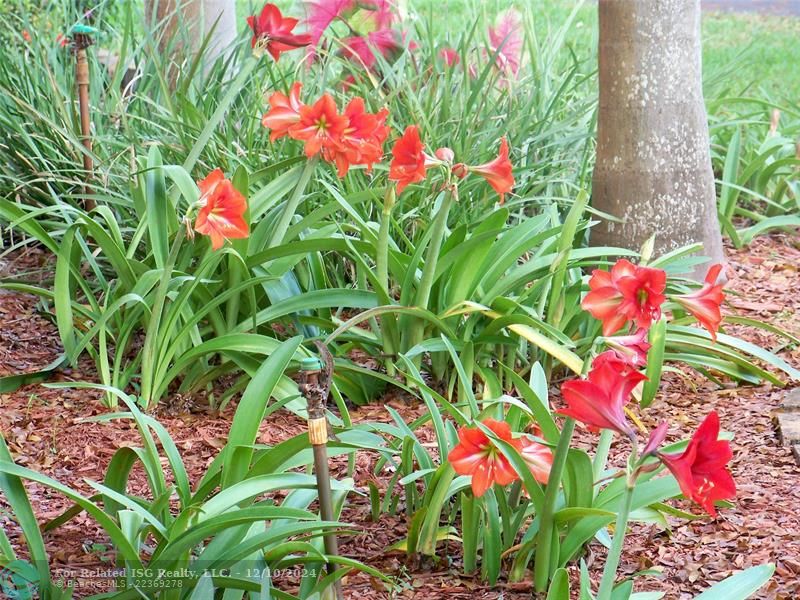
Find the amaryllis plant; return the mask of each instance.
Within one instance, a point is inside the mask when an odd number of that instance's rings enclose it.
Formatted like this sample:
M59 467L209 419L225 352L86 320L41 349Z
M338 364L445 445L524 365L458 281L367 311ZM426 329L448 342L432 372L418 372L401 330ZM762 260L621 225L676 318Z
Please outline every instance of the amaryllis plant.
M529 559L533 559L536 589L545 591L552 577L571 555L565 551L577 530L558 524L563 510L581 511L570 508L580 495L579 474L584 467L594 480L585 499L587 514L614 506L616 525L597 599L611 600L626 528L633 509L634 489L660 485L655 475L665 466L679 488L663 487L666 496L681 492L715 518L717 501L734 499L736 487L728 467L732 454L729 441L719 438L720 422L716 412L710 412L681 453L662 448L669 426L666 422L649 432L644 431L632 408L635 391L648 378L641 370L648 362L647 330L660 318L666 300L664 271L619 260L609 272L594 271L583 306L603 321L605 336L597 341L608 348L593 357L587 377L567 380L560 386L564 407L555 412L567 417L559 433L550 413L535 409L539 422L531 421L537 437L513 434L509 423L491 418L458 429L458 442L446 455L454 474L468 478L471 492L462 492L462 519L465 553L477 525L475 504L493 490L489 503L483 508L486 520L494 518L491 508L499 494L506 498L500 503L510 509L519 503L521 487L529 493L537 520L518 546L510 547L513 537L504 541L509 553L517 551L510 576L521 573ZM675 297L676 302L703 297L702 315L718 312L724 295L716 281L720 268L712 267L706 284L699 292ZM570 446L576 421L601 435L593 460ZM624 470L606 472L606 461L615 434L626 438L629 455ZM517 423L518 409L512 405L507 417ZM485 545L483 559L498 567ZM610 336L624 327L632 331L627 335ZM548 433L550 441L541 438L540 423ZM517 387L525 394L525 383L516 379ZM445 479L436 485L455 486ZM707 327L709 319L699 319Z
M451 148L443 147L430 154L426 152L418 124L406 126L401 136L393 143L388 168L388 181L390 187L385 196L377 240L376 261L376 282L389 309L393 311L389 273L389 231L393 207L397 199L411 185L427 182L431 170L436 173L427 189L431 206L435 206L430 238L423 259L422 271L418 280L411 280L404 293L413 293L413 298L405 296L413 305L427 312L451 207L458 201L459 183L473 173L483 178L498 195L500 205L513 188L514 180L506 138L499 139L499 152L495 159L473 166L457 161ZM353 166L362 166L368 175L384 160L384 144L390 136L388 109L382 108L372 113L366 109L366 100L357 96L350 99L341 111L331 93L324 93L310 105L301 100L302 84L294 82L288 94L274 92L268 99L269 108L262 118L263 125L270 130L270 141L275 142L287 137L302 143L307 161L296 187L273 231L271 246L278 245L297 208L319 158L336 166L337 177L344 178ZM423 341L426 324L424 319L413 319L404 314L400 327L394 315L387 314L382 317L387 366L390 375L394 372L393 360L399 352L405 352Z

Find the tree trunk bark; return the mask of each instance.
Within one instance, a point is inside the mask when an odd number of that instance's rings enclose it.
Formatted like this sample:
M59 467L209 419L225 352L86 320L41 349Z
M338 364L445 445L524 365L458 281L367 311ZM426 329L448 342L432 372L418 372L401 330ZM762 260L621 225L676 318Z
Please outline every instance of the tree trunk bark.
M207 55L209 63L213 62L216 58L231 51L237 36L236 2L232 0L203 0L204 33L208 33L213 30L213 34L209 42Z
M711 166L708 127L702 89L702 62L700 32L700 0L599 0L599 102L597 160L593 178L593 207L622 219L622 223L604 220L592 229L592 245L607 245L638 249L654 233L656 255L696 242L703 243L703 254L715 262L725 262L718 219L714 178ZM708 266L704 266L694 274L702 277Z
M237 36L236 6L234 0L145 0L146 17L150 20L155 14L155 23L158 27L159 48L163 53L169 49L173 54L181 54L186 49L180 40L184 39L189 41L191 52L197 52L206 35L214 28L206 52L206 66L210 65L216 58L230 49Z

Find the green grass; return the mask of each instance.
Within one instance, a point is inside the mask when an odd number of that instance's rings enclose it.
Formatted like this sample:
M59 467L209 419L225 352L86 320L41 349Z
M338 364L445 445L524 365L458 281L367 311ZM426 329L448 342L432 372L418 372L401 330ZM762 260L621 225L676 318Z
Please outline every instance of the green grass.
M707 13L703 19L704 66L708 74L731 70L731 75L723 84L727 92L733 95L746 94L775 101L800 102L800 19L750 14ZM442 35L457 34L470 22L476 10L484 11L488 23L501 9L514 5L520 8L527 6L534 14L538 31L543 35L549 29L554 29L567 18L577 2L573 0L487 0L481 3L474 0L408 0L410 6L422 19L433 18ZM593 61L597 38L597 10L595 2L586 2L581 9L570 35L572 44L577 54ZM250 6L261 5L257 0L239 0L240 12L247 13ZM287 2L277 2L288 9Z
M703 23L704 49L704 65L709 70L723 67L734 62L738 63L739 68L730 82L730 92L737 95L746 90L750 96L800 104L800 19L746 14L723 14L717 13L705 16Z

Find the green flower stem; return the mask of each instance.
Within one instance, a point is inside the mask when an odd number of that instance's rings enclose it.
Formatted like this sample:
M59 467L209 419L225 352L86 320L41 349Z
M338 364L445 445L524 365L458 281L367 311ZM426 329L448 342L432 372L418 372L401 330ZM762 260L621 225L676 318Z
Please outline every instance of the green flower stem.
M378 237L378 243L376 261L377 278L383 287L384 291L388 293L390 286L388 275L388 258L389 232L391 221L391 215L396 199L396 195L393 186L386 194L384 200Z
M634 483L629 481L624 494L622 507L618 513L617 517L612 545L607 558L598 592L597 600L610 600L612 596L617 571L623 546L632 503L634 488Z
M243 65L236 78L230 85L227 92L203 129L183 164L184 169L191 173L192 170L198 158L207 145L212 136L228 110L248 81L259 62L258 58L251 56Z
M307 161L298 181L293 191L291 196L287 202L279 219L274 228L269 242L266 248L272 248L278 246L283 243L286 232L296 211L305 190L318 162L318 157L313 157Z
M611 430L603 429L600 434L597 448L593 462L593 481L595 482L599 481L606 466L611 444L613 440L614 432ZM595 490L595 495L598 490Z
M172 245L159 282L151 312L151 318L148 324L142 351L141 372L141 397L145 408L149 408L151 404L155 399L151 397L154 387L153 370L157 367L155 357L156 346L170 282L182 243L186 234L186 227L180 224Z
M448 215L453 203L458 198L454 187L445 192L442 204L434 219L432 226L432 233L429 246L424 258L424 267L415 300L415 305L423 309L427 309L432 289L439 256L443 242ZM411 329L408 343L403 346L407 350L422 342L425 324L422 320L416 320ZM418 361L421 357L416 357Z
M534 583L536 591L544 592L547 588L551 572L553 572L558 561L558 556L553 555L555 551L552 546L552 541L555 523L554 521L555 507L576 422L571 418L567 418L564 423L556 449L545 493L544 505L540 519L540 526L534 562Z
M387 297L390 293L391 286L388 273L388 261L389 233L392 212L396 199L395 189L393 186L387 191L384 201L381 217L376 254L376 263L377 279ZM395 331L393 324L396 320L394 315L387 314L381 317L381 334L383 342L383 349L386 356L385 367L388 376L393 377L395 373L395 367L393 361L396 351L394 335Z

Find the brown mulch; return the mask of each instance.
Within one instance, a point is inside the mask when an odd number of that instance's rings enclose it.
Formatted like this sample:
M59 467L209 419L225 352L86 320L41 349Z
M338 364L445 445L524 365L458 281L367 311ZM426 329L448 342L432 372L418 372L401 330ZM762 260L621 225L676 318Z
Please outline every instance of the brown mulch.
M691 598L709 584L748 566L774 561L777 567L774 579L757 594L758 598L787 600L800 597L800 472L787 448L779 446L771 414L780 402L783 391L772 386L721 389L686 370L683 375L669 373L654 405L643 416L649 426L665 419L671 423L670 440L684 438L711 409L718 410L725 430L735 433L733 470L739 491L734 507L721 510L717 521L706 517L690 522L671 518L669 532L654 525L633 525L620 569L626 575L645 569L661 571L661 575L637 578L637 591L665 590L669 599ZM139 444L138 435L130 422L118 420L98 425L84 419L107 412L97 393L84 390L50 389L33 384L11 394L0 394L0 427L18 464L45 473L87 495L94 492L85 480L101 481L113 453L122 446ZM366 562L393 577L397 586L393 595L366 574L350 575L345 586L347 597L370 599L519 599L532 597L530 583L502 584L492 591L474 578L460 576L457 546L445 548L437 563L410 564L402 554L386 552L387 547L405 536L406 524L403 512L371 522L368 498L358 496L349 502L342 520L355 524L357 533L341 540L342 553ZM800 333L800 251L797 237L778 234L756 240L748 249L730 252L730 284L730 309ZM33 371L52 361L60 352L56 328L40 311L35 297L0 291L0 375ZM181 450L191 479L197 481L224 443L234 408L218 414L196 407L195 412L158 416ZM45 536L53 569L73 574L81 569L100 570L111 567L110 548L100 528L83 513ZM356 421L390 421L384 404L389 404L409 421L425 410L397 395L376 404L351 411ZM800 367L800 350L773 335L743 326L730 326L727 331L779 352L788 362ZM272 444L304 430L304 423L291 415L284 414L261 424L259 443ZM70 506L68 502L40 485L27 485L39 521L51 519ZM364 491L372 478L384 489L391 473L372 474L377 456L364 452L357 457L356 486ZM32 249L0 266L0 273L41 271L45 262L41 254ZM0 522L16 546L21 546L18 529L4 510L8 507L0 494ZM60 372L56 379L67 381L92 377L92 366L88 363ZM594 574L601 569L605 549L594 542L585 558ZM143 472L134 470L128 491L143 494L147 488ZM591 446L597 438L580 431L578 443ZM88 588L92 581L85 579L77 597L101 590ZM334 459L334 473L342 474L346 461ZM685 502L677 502L680 508L698 511Z

